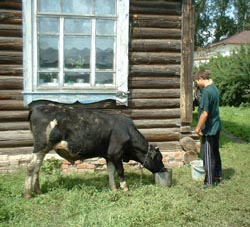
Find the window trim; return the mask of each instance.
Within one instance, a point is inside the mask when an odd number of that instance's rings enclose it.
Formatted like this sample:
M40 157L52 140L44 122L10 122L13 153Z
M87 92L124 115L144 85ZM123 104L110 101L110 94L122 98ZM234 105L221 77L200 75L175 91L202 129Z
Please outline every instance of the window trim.
M28 106L31 102L41 100L46 100L63 103L73 103L77 101L81 103L86 104L111 99L116 100L117 104L127 105L128 101L128 54L129 32L129 0L117 0L117 28L116 44L115 69L116 73L114 86L103 86L101 89L98 85L94 88L80 87L84 89L75 90L74 88L54 89L53 88L47 89L37 89L37 79L35 75L37 72L37 68L34 59L37 55L37 50L34 46L34 42L36 42L36 33L35 35L36 28L33 27L33 21L34 4L34 0L22 0L23 4L23 76L24 74L23 86L24 106Z

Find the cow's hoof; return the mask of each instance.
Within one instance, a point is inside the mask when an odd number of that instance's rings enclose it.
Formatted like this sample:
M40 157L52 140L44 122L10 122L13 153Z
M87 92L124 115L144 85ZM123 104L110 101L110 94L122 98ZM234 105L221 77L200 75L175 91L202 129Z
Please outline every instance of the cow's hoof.
M29 200L31 198L31 194L27 193L23 193L23 198L27 200Z
M126 192L127 191L129 190L127 185L126 182L120 182L120 186L122 190Z
M116 186L112 186L111 189L113 192L116 192L117 190Z

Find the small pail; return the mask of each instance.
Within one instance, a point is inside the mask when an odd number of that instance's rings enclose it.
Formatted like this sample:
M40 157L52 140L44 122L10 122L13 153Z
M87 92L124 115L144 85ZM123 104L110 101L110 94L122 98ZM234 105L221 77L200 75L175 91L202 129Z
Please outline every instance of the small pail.
M161 172L155 173L155 184L166 187L171 187L172 183L172 169L167 169L167 171L165 172Z
M201 160L195 160L190 162L191 166L191 171L192 179L195 180L200 181L204 180L205 174L205 172L203 166L203 161Z

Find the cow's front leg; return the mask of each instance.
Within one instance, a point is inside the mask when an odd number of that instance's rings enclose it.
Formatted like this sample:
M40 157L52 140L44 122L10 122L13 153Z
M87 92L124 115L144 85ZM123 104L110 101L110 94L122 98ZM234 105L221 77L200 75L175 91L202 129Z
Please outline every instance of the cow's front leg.
M44 152L39 152L37 153L33 153L32 158L29 164L28 163L27 174L25 181L24 195L23 193L24 198L29 199L31 196L31 190L35 190L33 191L38 194L39 193L41 192L39 182L39 173L41 165L46 153Z
M120 183L120 188L124 191L128 191L128 187L126 182L125 180L124 173L124 169L123 164L121 160L117 160L113 163L115 163L115 167L117 171L119 177Z
M113 163L109 161L107 163L107 168L109 176L109 185L112 190L115 191L117 190L114 177L115 171L115 167Z

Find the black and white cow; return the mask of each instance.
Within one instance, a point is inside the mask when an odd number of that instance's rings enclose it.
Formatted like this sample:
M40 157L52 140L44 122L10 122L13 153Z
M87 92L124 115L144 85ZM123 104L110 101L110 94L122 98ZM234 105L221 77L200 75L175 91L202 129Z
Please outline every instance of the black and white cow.
M117 171L120 181L120 187L124 190L128 190L124 176L123 161L135 160L143 164L143 166L153 173L165 171L164 165L162 161L162 156L159 148L149 144L144 137L136 128L131 119L122 115L114 114L107 114L92 110L88 110L78 107L70 107L48 104L50 105L38 105L32 108L30 112L30 125L33 136L34 147L32 159L28 165L28 170L25 182L24 197L29 198L33 189L35 193L40 193L39 178L39 171L44 158L47 153L54 149L60 156L73 163L73 161L96 157L102 157L106 160L109 177L109 185L114 191L116 188L114 177L115 170Z

